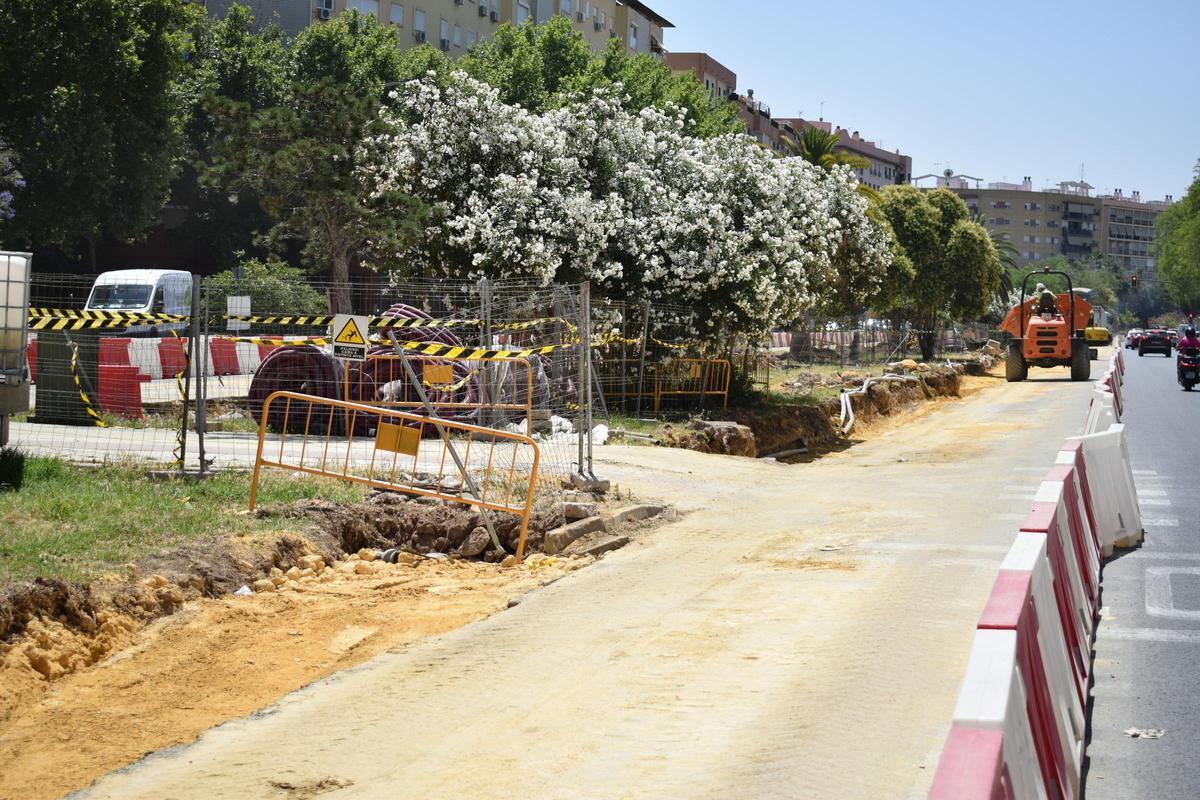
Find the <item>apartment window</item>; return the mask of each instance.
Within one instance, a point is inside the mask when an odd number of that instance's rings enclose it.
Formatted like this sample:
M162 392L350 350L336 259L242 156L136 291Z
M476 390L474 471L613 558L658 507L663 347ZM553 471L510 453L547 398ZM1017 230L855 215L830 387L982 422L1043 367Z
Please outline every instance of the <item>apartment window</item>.
M637 24L631 24L630 27L629 44L629 48L634 51L638 50L639 29Z
M424 11L420 10L415 10L413 19L414 25L414 30L423 34L426 30L426 16Z
M364 15L371 15L378 18L378 0L347 0L347 11L353 10L357 10Z
M591 16L591 11L590 0L585 0L582 4L583 17L586 22Z
M572 11L572 0L560 0L560 11L565 15L570 15Z
M444 41L449 41L450 37L450 27L448 21L444 19L440 20L439 33L439 38Z
M1006 242L1012 241L1011 240L1011 235L1006 233L1001 235L1002 240Z
M392 2L390 9L390 19L392 24L398 27L403 27L405 20L405 12L403 6Z
M462 47L462 29L457 23L453 27L453 43L455 47Z
M468 30L466 34L466 43L468 48L472 47L476 43L477 39L477 33L472 30Z
M516 22L520 24L524 23L531 15L530 5L528 0L518 0L516 14Z

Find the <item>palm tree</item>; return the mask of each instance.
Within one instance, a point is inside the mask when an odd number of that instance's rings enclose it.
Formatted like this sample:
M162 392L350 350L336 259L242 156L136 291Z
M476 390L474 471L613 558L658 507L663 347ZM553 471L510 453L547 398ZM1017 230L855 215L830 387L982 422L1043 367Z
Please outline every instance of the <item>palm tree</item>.
M838 148L841 138L841 133L830 132L814 126L809 126L793 139L787 140L787 144L793 153L807 161L828 171L837 165L847 165L854 169L865 169L870 167L870 161L863 156Z
M997 290L997 297L1007 302L1015 287L1011 277L1010 271L1017 271L1021 268L1018 260L1021 252L998 232L989 230L988 233L997 252L1000 264L1003 268L999 286ZM982 212L976 211L972 215L973 221L986 229L986 220Z

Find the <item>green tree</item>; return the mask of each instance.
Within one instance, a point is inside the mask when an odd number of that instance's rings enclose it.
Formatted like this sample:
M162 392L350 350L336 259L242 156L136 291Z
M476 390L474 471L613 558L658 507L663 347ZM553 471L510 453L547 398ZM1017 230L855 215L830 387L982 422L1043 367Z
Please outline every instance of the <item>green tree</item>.
M1195 169L1195 177L1183 199L1170 207L1159 216L1157 224L1155 250L1158 259L1157 273L1171 299L1182 309L1193 311L1200 309L1200 162Z
M594 54L586 39L567 17L556 15L544 24L502 25L490 39L480 42L458 63L468 74L496 88L504 102L538 112L562 105L573 94L583 93L597 87L621 84L625 107L633 111L672 104L682 108L692 125L692 134L704 138L746 131L735 106L725 98L713 97L691 73L675 75L660 59L644 54L629 54L622 41L613 39L601 55Z
M172 86L182 70L188 20L203 11L174 0L79 0L75 2L47 2L43 0L6 0L0 4L0 106L0 134L14 149L27 184L16 193L20 213L4 224L3 236L6 241L73 250L82 243L88 244L94 268L94 242L105 233L121 239L134 239L156 223L180 160L180 101Z
M199 184L200 173L212 164L213 143L219 129L210 109L216 97L239 102L254 112L283 102L285 83L284 33L275 24L259 28L249 7L234 3L221 20L205 14L192 24L190 54L178 90L185 104L184 133L188 161L173 189L173 203L190 209L185 223L171 234L187 246L206 250L222 267L230 268L237 262L238 254L252 248L256 234L270 227L270 219L260 205L258 195L249 187L233 192Z
M233 295L248 295L251 299L252 314L265 314L320 315L328 312L328 299L308 283L304 271L274 259L262 260L251 259L241 263L243 274L239 281L233 270L225 270L211 277L207 283L210 297L214 301L213 313L224 313L225 304L223 298Z
M371 156L369 146L363 146L377 123L378 111L389 90L411 77L394 30L354 11L303 30L287 53L283 103L256 111L247 103L221 97L209 105L218 123L212 162L204 180L234 193L252 189L274 222L263 241L278 249L290 241L302 243L301 257L313 269L327 272L335 287L337 310L350 312L349 268L356 259L370 266L373 259L401 249L400 243L414 232L421 210L415 202L401 196L371 197L363 189L357 171Z
M952 192L941 188L926 193L910 185L885 187L881 194L880 210L891 226L898 242L911 262L915 273L906 293L924 360L931 360L943 320L977 317L985 312L1000 280L1001 269L996 250L986 230L972 220L964 202Z

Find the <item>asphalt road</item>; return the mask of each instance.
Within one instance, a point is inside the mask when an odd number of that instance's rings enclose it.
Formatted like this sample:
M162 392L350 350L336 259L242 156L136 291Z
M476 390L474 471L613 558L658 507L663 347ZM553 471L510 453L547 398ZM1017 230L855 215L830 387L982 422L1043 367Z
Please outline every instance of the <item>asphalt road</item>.
M1185 393L1175 380L1174 359L1125 351L1127 368L1125 389L1128 441L1147 537L1141 549L1120 553L1105 566L1102 585L1102 618L1095 645L1095 682L1086 797L1090 800L1150 798L1157 800L1193 800L1200 796L1200 605L1200 498L1197 457L1200 453L1200 391ZM1162 739L1132 738L1123 732L1131 728L1166 730Z

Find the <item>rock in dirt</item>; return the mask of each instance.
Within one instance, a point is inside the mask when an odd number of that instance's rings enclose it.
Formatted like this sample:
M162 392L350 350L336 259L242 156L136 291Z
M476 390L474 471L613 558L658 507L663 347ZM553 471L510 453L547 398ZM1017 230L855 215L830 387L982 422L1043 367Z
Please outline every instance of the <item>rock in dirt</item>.
M251 587L255 593L275 592L276 588L276 584L270 579L261 579L254 582Z
M753 431L748 427L732 421L714 421L697 419L688 424L690 428L703 436L706 440L707 447L705 451L709 453L749 457L757 457L756 440Z
M485 528L481 527L477 527L470 534L460 549L460 554L465 557L474 557L483 553L488 547L491 542L490 536Z

